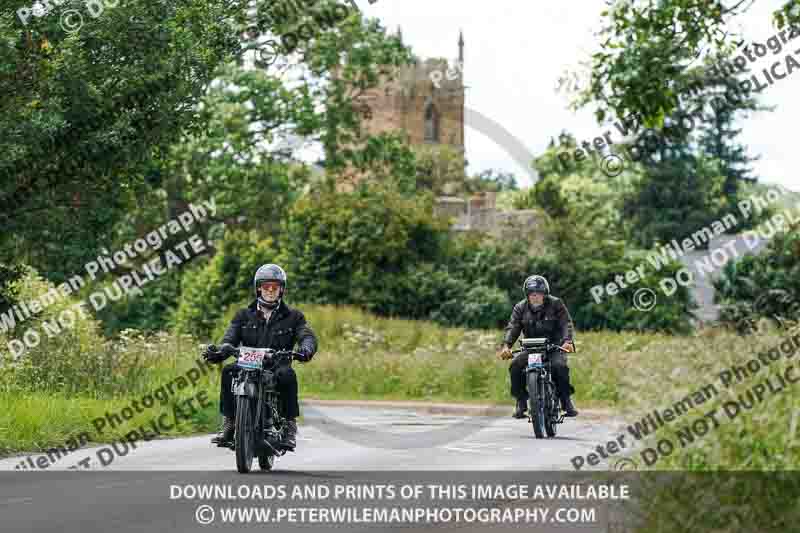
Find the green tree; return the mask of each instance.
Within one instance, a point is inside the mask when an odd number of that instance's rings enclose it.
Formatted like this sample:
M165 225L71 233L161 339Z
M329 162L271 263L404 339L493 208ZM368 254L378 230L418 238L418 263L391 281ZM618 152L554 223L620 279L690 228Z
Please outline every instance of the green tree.
M214 80L200 100L195 115L199 127L187 132L155 162L161 190L156 191L161 200L151 195L150 200L165 207L168 213L179 211L190 203L216 199L218 212L212 224L257 229L279 239L280 221L286 210L309 182L310 170L296 158L299 148L321 141L328 155L335 154L335 158L326 158L324 166L331 176L349 167L375 172L385 163L391 163L388 173L394 176L413 178L407 148L391 136L380 136L336 150L351 140L359 138L362 106L358 100L360 93L378 83L372 61L398 62L405 59L407 51L377 23L354 16L326 29L298 47L298 51L290 56L298 61L283 61L275 74L230 63L218 69ZM300 139L301 143L284 143L288 139Z
M376 288L386 285L384 278L406 272L409 266L438 259L443 240L447 235L447 224L433 216L431 196L408 197L386 186L364 184L353 193L322 191L300 199L291 209L285 224L285 246L282 250L288 273L296 280L299 296L302 300L324 303L355 303L380 312L386 309L374 309Z
M527 193L516 198L514 204L515 208L520 209L539 207L556 219L567 219L581 215L589 225L597 231L604 227L603 232L619 234L622 221L621 212L623 193L628 191L633 178L639 170L625 167L620 175L610 178L604 174L598 160L586 159L576 162L571 160L566 167L558 158L558 154L565 151L573 152L577 147L574 137L566 133L562 133L558 147L552 140L545 152L534 160L533 164L539 174L540 178Z
M355 14L298 47L298 54L311 75L309 96L313 98L320 98L325 111L318 116L318 137L324 148L326 170L333 173L345 172L353 164L357 153L362 150L374 150L374 145L365 145L367 138L362 136L361 121L368 112L362 98L368 90L376 87L399 66L410 63L412 59L410 49L404 46L398 37L389 35L377 19L364 20Z
M58 12L39 17L31 16L24 26L16 18L16 9L30 6L28 2L17 0L7 3L0 29L0 90L5 96L0 104L0 148L5 156L0 161L0 223L3 227L0 260L11 263L24 260L38 265L57 281L78 270L110 235L109 230L130 205L130 192L144 182L137 169L154 147L172 144L175 134L192 123L192 108L217 66L237 52L238 40L232 27L219 23L243 7L226 0L167 2L132 1L105 9L101 16L87 20L80 32L68 33L60 26ZM66 1L56 11L71 7L83 10L82 2Z
M416 165L417 183L418 187L432 192L437 195L452 195L466 192L465 187L467 176L465 170L466 162L463 153L455 148L447 145L437 145L435 146L421 146L414 149Z
M572 154L577 147L577 142L574 136L568 132L563 131L559 134L558 143L552 137L545 152L536 158L532 163L539 174L540 178L546 178L552 176L559 178L565 177L575 173L583 175L591 175L596 162L590 159L582 159L578 161L571 157L566 163L559 159L558 155L565 152Z
M515 175L513 173L501 171L494 169L487 169L469 178L466 183L466 188L469 193L480 192L494 192L515 191L519 190Z
M680 240L715 220L727 204L722 193L724 178L718 161L689 154L678 154L668 156L656 165L648 166L645 175L636 183L633 193L625 197L622 214L631 227L630 236L639 246L646 248L675 239Z
M215 81L201 101L198 118L205 127L200 131L187 135L171 148L160 170L179 191L177 195L182 204L203 202L213 198L216 204L217 213L210 223L256 229L275 237L280 230L280 219L308 181L309 173L301 166L291 164L291 155L276 145L276 141L291 136L312 135L319 124L319 118L314 111L315 100L309 97L309 86L302 84L289 89L283 81L260 70L246 70L230 63L220 70Z
M247 231L235 230L226 234L219 244L216 255L205 265L187 272L182 279L180 302L174 314L174 323L178 331L184 332L206 337L210 334L219 318L224 315L229 306L240 302L253 295L253 277L258 267L266 263L277 262L277 250L270 239L263 239L256 230Z
M748 255L736 261L732 261L726 264L719 278L714 284L716 290L715 301L721 304L721 321L736 328L744 333L753 331L758 320L765 318L782 327L788 327L791 323L800 321L800 224L795 224L775 236L763 252L757 255Z
M367 182L374 184L389 183L405 194L414 194L419 186L425 186L424 181L420 179L418 172L418 164L415 153L409 144L407 135L401 132L385 132L368 136L357 149L352 150L348 155L351 169L335 174L336 178L340 180L346 175L351 179L355 177L354 181ZM355 170L355 175L351 174Z
M742 130L734 128L733 124L739 112L746 111L760 111L768 108L756 104L755 100L749 99L736 107L719 104L730 101L736 81L731 79L719 79L717 94L708 100L713 104L709 105L708 118L700 125L701 133L698 140L699 147L704 153L720 162L722 173L724 177L722 192L730 206L734 206L739 202L741 185L744 181L753 183L757 180L752 174L750 163L759 159L747 156L747 149L736 140Z
M648 0L629 0L616 2L603 13L605 24L601 32L601 50L593 55L591 83L578 101L578 105L596 104L598 121L610 117L638 116L645 125L663 127L665 117L673 113L679 105L677 96L690 78L700 70L722 60L730 60L737 42L745 37L726 30L728 22L747 11L754 2L736 2L728 6L720 0L666 0L655 2ZM800 10L796 0L789 0L772 15L778 29L800 22ZM704 67L697 67L702 61L706 63Z
M67 34L59 24L59 10L83 7L75 0L67 0L46 16L30 18L26 27L15 20L14 10L30 4L14 0L0 23L0 90L9 96L0 103L0 147L6 155L0 163L0 222L3 228L0 261L10 264L25 260L60 279L76 272L102 248L127 237L129 229L142 229L129 213L145 204L144 222L174 216L196 197L208 198L212 181L219 190L224 214L229 215L238 207L224 201L234 195L239 185L266 171L273 178L261 192L284 191L304 178L278 166L262 164L260 170L247 169L263 161L237 161L231 177L220 171L234 157L229 150L209 158L209 148L229 133L239 149L249 140L240 130L248 119L261 120L267 138L290 130L324 140L332 167L346 160L339 149L360 127L354 96L377 83L376 65L406 62L407 50L374 21L363 21L358 13L304 43L296 55L312 75L303 77L299 87L280 84L255 73L221 73L242 83L253 81L246 97L220 94L213 82L221 67L239 57L245 46L238 31L245 25L248 3L237 0L154 2L135 0L104 9L101 17L89 19L80 31ZM227 115L202 107L206 104L230 104ZM249 115L242 110L247 97L259 108ZM240 194L251 206L260 200L252 195ZM176 139L184 144L175 150Z

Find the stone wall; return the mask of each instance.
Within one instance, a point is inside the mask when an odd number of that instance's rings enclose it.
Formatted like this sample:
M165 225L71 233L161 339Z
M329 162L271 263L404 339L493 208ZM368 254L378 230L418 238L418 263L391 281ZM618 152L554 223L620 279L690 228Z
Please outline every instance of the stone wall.
M541 232L541 214L535 210L523 210L501 211L495 207L495 193L485 193L468 199L453 197L439 197L436 201L435 212L439 215L451 218L453 222L452 231L477 231L487 233L498 238L511 238L522 233L531 233L536 234Z

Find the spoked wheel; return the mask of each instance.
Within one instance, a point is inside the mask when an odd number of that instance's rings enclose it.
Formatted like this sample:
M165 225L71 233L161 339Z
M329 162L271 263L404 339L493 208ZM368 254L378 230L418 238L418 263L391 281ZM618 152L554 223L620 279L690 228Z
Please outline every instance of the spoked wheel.
M529 410L531 417L531 421L536 438L544 438L545 432L545 418L546 414L544 398L540 398L540 393L538 379L538 374L535 372L529 372L527 376L527 380L529 400Z
M249 473L255 453L255 427L253 401L246 396L238 396L237 401L235 427L235 447L237 468L240 473Z
M557 428L557 406L556 404L557 400L554 387L551 381L547 381L545 385L545 414L546 412L545 421L545 430L548 437L556 437Z

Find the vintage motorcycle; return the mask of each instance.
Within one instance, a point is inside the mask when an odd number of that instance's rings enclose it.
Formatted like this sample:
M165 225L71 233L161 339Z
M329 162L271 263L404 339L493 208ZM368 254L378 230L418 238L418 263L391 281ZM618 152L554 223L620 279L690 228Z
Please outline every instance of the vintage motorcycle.
M528 365L526 371L529 402L529 420L531 421L536 438L544 438L545 434L549 437L555 437L557 432L556 426L564 421L564 415L560 409L559 395L552 377L551 363L548 354L556 350L567 351L560 346L548 342L547 338L522 338L520 341L521 349L512 352L512 357L525 352L528 357Z
M258 457L259 468L267 471L272 469L275 458L285 455L286 450L280 446L286 426L286 420L279 413L279 393L276 387L276 372L279 366L294 359L301 359L302 355L294 351L263 348L234 347L227 345L227 351L236 356L238 371L234 376L232 389L236 402L236 411L234 437L230 447L236 454L237 470L241 473L250 473L254 457Z

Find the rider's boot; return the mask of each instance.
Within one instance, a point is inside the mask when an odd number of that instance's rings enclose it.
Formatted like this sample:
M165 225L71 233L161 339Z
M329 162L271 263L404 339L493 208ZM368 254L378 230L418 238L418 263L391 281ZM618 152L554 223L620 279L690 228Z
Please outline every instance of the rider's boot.
M518 419L526 418L528 416L524 413L527 411L527 400L523 399L517 399L517 404L516 409L512 416L513 418Z
M289 451L294 451L296 444L297 425L295 419L291 419L286 421L286 426L283 439L280 446Z
M234 436L235 421L233 418L225 416L224 418L222 427L218 435L212 438L210 441L220 447L224 447L230 444Z
M565 417L575 417L578 415L578 411L575 408L571 400L570 396L565 396L567 397L562 397L561 401L562 407L565 412Z

